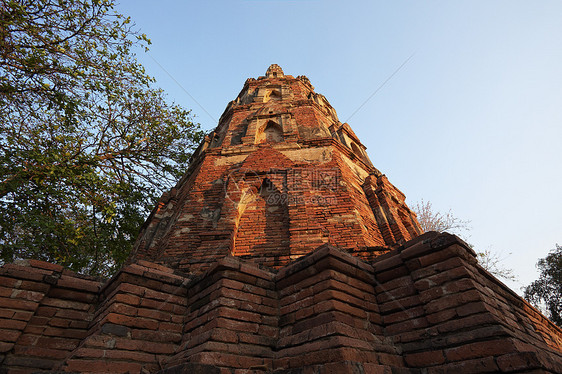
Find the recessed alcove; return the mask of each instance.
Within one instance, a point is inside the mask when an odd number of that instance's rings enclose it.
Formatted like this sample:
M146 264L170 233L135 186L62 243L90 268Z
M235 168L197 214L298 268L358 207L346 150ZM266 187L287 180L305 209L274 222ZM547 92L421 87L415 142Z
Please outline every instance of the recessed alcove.
M256 143L274 143L283 142L284 140L282 127L274 121L270 120L263 126L261 131L259 131L256 137Z
M232 253L236 256L247 257L255 257L258 253L267 266L274 266L280 256L288 256L290 239L289 234L289 216L288 207L281 191L270 179L264 178L258 191L253 192L252 198L247 199L240 205L236 224L237 228L234 236Z

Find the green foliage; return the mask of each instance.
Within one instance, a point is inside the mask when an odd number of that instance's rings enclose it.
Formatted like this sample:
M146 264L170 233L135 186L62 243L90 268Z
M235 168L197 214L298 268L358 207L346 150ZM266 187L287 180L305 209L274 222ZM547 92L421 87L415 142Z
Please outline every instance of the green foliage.
M1 259L7 262L19 258L37 258L62 264L78 271L106 275L122 264L131 248L139 227L162 191L168 189L186 169L194 147L202 137L199 126L191 122L190 112L166 101L162 91L152 87L153 81L136 60L132 49L140 46L146 48L150 43L146 36L133 30L129 19L113 12L113 0L25 0L9 1L0 2L0 237Z
M536 267L540 270L539 278L524 289L524 298L539 308L544 306L547 316L557 325L562 327L562 246L556 245L556 249L552 250L546 257L539 260Z

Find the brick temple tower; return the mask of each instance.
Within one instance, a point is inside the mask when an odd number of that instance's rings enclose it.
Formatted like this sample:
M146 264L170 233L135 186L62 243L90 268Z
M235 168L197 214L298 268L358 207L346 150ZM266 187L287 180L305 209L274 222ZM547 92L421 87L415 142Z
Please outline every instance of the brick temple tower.
M216 128L198 149L186 174L172 191L164 196L144 226L135 248L133 259L146 259L184 270L204 269L218 259L228 255L238 256L274 268L279 268L325 243L368 258L382 253L422 233L416 218L404 202L405 196L386 179L371 163L363 145L347 123L340 122L335 111L324 96L315 92L308 77L285 75L280 67L274 64L268 68L265 76L248 79L237 98L229 103Z
M445 233L422 233L415 216L404 203L405 197L372 165L361 142L346 123L342 124L326 99L315 92L307 77L285 75L280 67L272 64L262 78L248 79L238 97L228 105L217 126L196 151L189 169L174 189L163 195L142 229L128 263L109 280L101 280L67 271L62 266L35 260L26 260L0 267L0 374L63 373L198 374L317 374L546 373L562 373L562 330L479 265L474 251L458 237Z

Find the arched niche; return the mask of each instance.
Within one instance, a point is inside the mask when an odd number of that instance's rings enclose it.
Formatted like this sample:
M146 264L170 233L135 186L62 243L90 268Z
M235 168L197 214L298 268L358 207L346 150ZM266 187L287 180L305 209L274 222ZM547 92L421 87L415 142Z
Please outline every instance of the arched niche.
M266 93L264 97L264 102L267 102L271 100L281 100L282 97L280 91L278 90L271 90Z
M288 207L282 191L271 182L268 178L264 178L259 189L254 188L244 192L238 208L238 216L236 220L236 228L233 239L233 255L253 259L268 266L274 266L281 256L288 256L290 239L289 230L289 218Z
M258 134L257 139L257 143L265 143L263 142L272 143L283 142L284 140L282 127L275 122L270 120L263 126L261 131Z

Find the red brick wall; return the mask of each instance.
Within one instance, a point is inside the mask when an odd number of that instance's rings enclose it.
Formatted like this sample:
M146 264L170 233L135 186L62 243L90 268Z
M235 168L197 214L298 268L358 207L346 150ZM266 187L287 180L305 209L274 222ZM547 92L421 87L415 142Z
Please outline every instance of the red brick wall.
M65 371L76 372L89 372L138 373L142 371L155 372L162 368L160 363L174 353L182 338L182 327L186 310L187 278L174 274L172 270L151 263L141 262L124 267L102 290L100 296L101 302L97 307L86 338L80 344L65 360L61 368Z
M277 323L278 319L278 301L272 274L241 262L231 257L218 261L201 279L193 281L189 286L188 301L189 308L186 315L181 348L167 364L168 368L188 362L215 365L221 367L256 370L262 372L273 368L274 350L278 335Z
M179 372L222 373L319 373L391 373L489 372L562 372L562 331L478 265L472 250L456 237L446 234L427 233L388 253L376 256L371 264L327 244L274 273L237 257L224 257L198 276L179 273L159 265L141 261L126 267L106 284L63 270L58 266L32 260L21 265L5 265L0 271L0 366L5 373L31 373L43 370L75 372L148 373L170 374Z
M288 371L309 368L310 372L320 372L328 368L334 372L342 373L369 372L390 372L391 367L403 367L403 360L396 348L384 342L382 322L375 296L373 270L371 266L332 247L323 246L312 254L301 259L296 263L280 270L276 277L280 303L279 316L279 341L277 342L276 369Z
M0 366L10 373L27 373L39 370L52 370L87 336L89 324L94 314L95 304L98 298L101 283L92 278L81 276L66 270L59 266L40 261L29 260L17 264L6 264L0 270Z
M554 372L562 372L562 331L551 322L547 320L522 299L478 265L473 251L457 237L447 234L428 233L408 243L402 248L379 257L374 261L375 277L377 284L377 298L385 328L385 335L401 348L407 366L414 368L427 368L429 373L453 372L510 372L519 370L544 369Z

